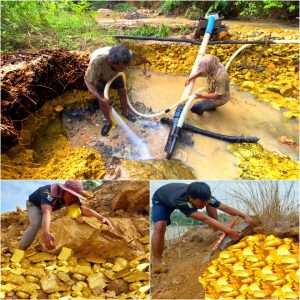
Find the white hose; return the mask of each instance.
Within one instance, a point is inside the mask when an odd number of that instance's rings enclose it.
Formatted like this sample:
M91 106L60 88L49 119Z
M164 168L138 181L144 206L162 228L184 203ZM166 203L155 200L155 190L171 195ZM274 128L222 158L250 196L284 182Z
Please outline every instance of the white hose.
M225 68L227 71L229 67L232 62L239 53L243 50L249 46L251 46L254 44L246 44L242 46L230 57L230 58L227 63L225 67Z

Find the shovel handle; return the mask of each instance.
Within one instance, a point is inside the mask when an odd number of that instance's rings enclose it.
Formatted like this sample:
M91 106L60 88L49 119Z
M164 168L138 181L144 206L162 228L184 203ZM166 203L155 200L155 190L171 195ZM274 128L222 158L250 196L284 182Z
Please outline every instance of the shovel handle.
M225 238L227 234L228 233L223 233L222 235L213 247L213 251L215 251L220 245ZM232 228L238 219L238 216L235 216L232 220L228 225L229 228Z

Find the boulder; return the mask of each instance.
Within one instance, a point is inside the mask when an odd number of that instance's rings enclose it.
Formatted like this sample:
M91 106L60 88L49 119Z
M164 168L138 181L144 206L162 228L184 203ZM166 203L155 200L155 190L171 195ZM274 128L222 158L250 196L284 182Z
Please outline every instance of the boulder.
M92 256L92 261L95 262L99 261L100 262L104 259L118 257L123 257L127 259L131 259L136 256L141 254L144 250L142 244L138 240L141 236L132 222L132 220L128 218L110 218L114 226L115 231L109 230L108 226L96 220L98 219L81 216L75 219L68 216L66 216L52 222L50 230L56 236L55 245L56 247L53 253L58 255L63 246L72 249L75 256L85 258ZM38 238L41 243L43 243L41 232Z
M145 213L149 211L149 186L145 182L142 186L140 182L135 182L131 181L126 184L122 185L122 189L112 200L111 206L114 211L121 209L125 211L134 212Z

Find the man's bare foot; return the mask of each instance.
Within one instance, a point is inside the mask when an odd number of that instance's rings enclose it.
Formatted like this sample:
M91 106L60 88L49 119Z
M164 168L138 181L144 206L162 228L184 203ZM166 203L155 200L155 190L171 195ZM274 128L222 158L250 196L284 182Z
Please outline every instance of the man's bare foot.
M169 270L167 266L163 263L153 263L152 266L152 270L154 274L156 274L167 273Z

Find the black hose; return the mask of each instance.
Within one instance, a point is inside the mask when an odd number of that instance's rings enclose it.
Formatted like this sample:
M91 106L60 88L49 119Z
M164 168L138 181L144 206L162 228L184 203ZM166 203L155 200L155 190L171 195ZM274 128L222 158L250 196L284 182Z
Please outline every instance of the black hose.
M255 137L237 136L232 136L224 135L204 130L190 125L184 124L183 125L182 129L189 131L209 137L217 139L231 143L244 143L242 142L249 143L257 143L259 139L260 138ZM163 124L166 124L170 126L172 125L172 120L169 118L161 118L160 122Z
M190 39L182 38L184 39L178 38L169 38L151 37L137 36L117 35L112 35L112 37L119 39L126 39L143 40L164 41L171 42L188 43L197 45L201 45L201 43L203 42ZM210 41L207 43L211 45L218 44L265 44L265 40L248 41L228 40L224 41ZM269 39L268 44L274 44L274 43L271 39L270 41Z

